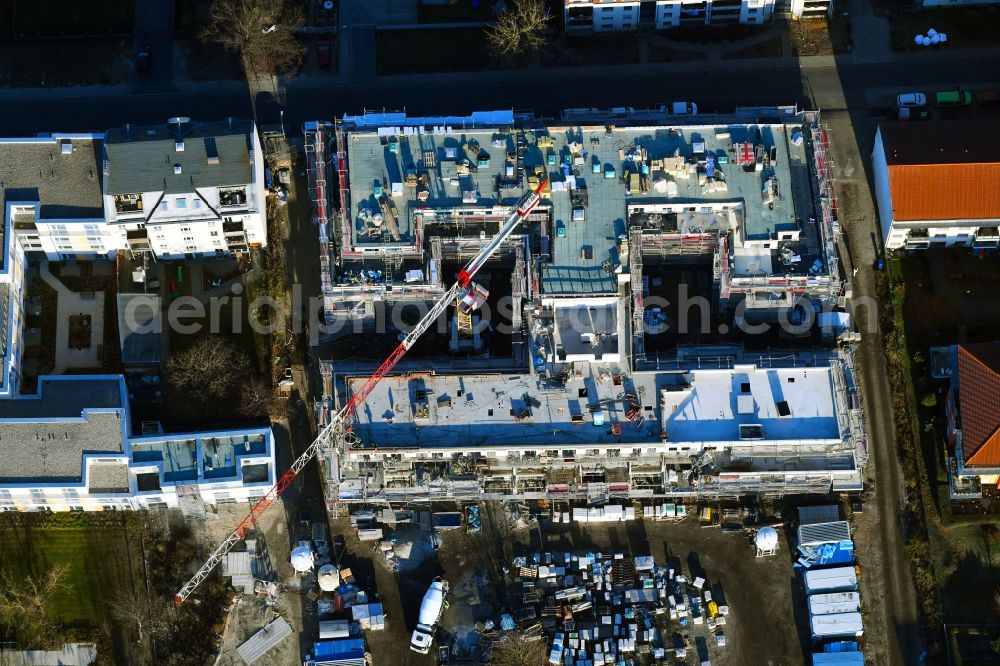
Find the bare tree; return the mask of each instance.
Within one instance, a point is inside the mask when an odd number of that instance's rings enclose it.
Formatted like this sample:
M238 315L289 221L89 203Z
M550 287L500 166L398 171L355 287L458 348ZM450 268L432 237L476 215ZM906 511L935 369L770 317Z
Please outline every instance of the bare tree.
M202 32L202 38L215 42L240 55L248 78L255 79L293 70L304 58L304 47L295 34L306 23L302 3L289 0L213 0L208 20Z
M0 624L16 637L21 647L27 649L46 648L61 642L61 633L59 624L49 615L48 606L54 597L69 588L66 582L68 567L61 563L50 568L43 576L26 576L21 579L16 579L7 573L3 574L0 592Z
M217 335L205 335L190 347L172 355L167 364L168 376L172 390L184 392L189 398L196 400L211 400L225 397L235 390L238 384L244 381L251 368L247 355L226 339Z
M253 377L251 380L243 385L241 389L241 399L240 410L243 415L250 417L257 417L268 415L274 403L274 391L263 382Z
M515 631L506 633L492 644L490 663L494 666L542 666L547 663L548 651L546 642L540 635L519 631Z
M499 15L495 24L487 29L487 37L494 52L505 57L538 50L548 42L548 26L552 16L542 0L514 0Z
M117 594L107 604L112 616L124 625L135 629L137 633L137 642L143 643L148 637L163 633L166 628L166 624L162 599L156 598L151 601L139 590L134 587L128 590Z

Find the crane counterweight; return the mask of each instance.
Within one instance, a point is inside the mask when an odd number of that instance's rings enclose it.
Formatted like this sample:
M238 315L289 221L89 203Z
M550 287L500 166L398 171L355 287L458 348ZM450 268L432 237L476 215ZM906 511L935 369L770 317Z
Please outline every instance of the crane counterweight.
M463 313L471 312L484 302L489 292L473 281L473 277L517 227L537 206L548 183L547 177L535 188L524 193L496 234L458 274L456 281L448 291L442 295L378 368L323 429L316 438L257 503L226 540L219 544L199 570L174 597L175 605L183 603L224 558L226 554L252 529L260 515L287 489L302 470L318 453L323 445L329 445L350 429L350 423L357 408L361 406L381 379L388 375L427 329L456 301Z

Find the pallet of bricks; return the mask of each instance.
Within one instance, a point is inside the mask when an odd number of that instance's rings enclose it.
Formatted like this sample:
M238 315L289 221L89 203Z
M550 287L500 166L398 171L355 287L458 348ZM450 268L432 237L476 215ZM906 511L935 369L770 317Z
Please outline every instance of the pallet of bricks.
M697 616L703 627L708 617L717 645L725 645L721 631L728 609L709 601L702 601L702 578L691 584L671 569L656 565L652 557L627 557L623 554L604 554L538 553L531 557L516 558L514 562L520 605L512 615L515 622L523 629L540 624L552 640L549 664L591 664L595 665L629 663L643 655L645 660L663 661L668 651L678 656L685 654L684 646L671 645L663 627L671 620L685 627Z

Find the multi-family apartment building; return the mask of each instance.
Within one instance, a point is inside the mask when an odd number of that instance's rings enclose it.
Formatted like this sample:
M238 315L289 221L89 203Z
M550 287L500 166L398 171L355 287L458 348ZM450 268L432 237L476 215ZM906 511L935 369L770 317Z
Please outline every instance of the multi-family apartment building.
M916 123L886 123L879 126L872 155L873 181L885 249L925 249L937 246L967 246L976 249L996 249L1000 242L1000 123L994 120L968 120Z
M352 361L326 365L325 400L317 406L321 424L356 392L381 360L377 350L397 341L395 328L377 329L379 311L424 310L445 291L458 270L492 239L523 192L540 187L541 201L476 274L489 293L482 310L466 318L456 309L443 317L356 411L350 437L328 450L324 458L330 501L407 500L421 497L595 499L603 497L706 496L858 490L868 449L850 352L748 352L718 332L741 321L772 322L842 305L844 288L835 251L836 222L827 159L827 137L817 113L774 108L742 109L728 117L672 116L669 109L575 109L552 123L501 111L438 118L377 113L306 125L307 164L323 246L338 250L321 258L330 335L364 332L365 344L351 346ZM689 289L703 295L704 315L715 312L712 329L690 338L678 329L692 322L677 295ZM331 215L334 182L340 211Z
M33 183L18 194L21 199L14 230L26 252L43 252L50 260L112 257L116 252L149 253L158 258L189 258L240 253L266 245L266 194L262 148L253 122L230 119L216 123L193 123L186 121L153 127L126 126L100 134L52 134L30 139L0 140L0 161L12 184L22 181Z
M833 0L564 0L564 27L567 34L584 34L594 32L627 31L643 28L661 29L738 23L752 25L761 25L771 20L774 15L786 15L796 18L827 17L833 10Z
M130 407L124 378L119 375L40 376L36 394L21 394L21 376L25 329L25 282L30 254L45 254L49 260L104 258L123 250L153 253L156 257L210 256L241 251L266 243L263 159L255 130L250 122L226 121L216 124L124 129L103 134L50 134L33 138L0 140L0 202L3 214L0 260L0 510L105 510L174 506L196 514L208 503L252 501L262 496L275 480L273 441L269 427L175 433L149 432ZM144 247L137 242L138 237L149 238ZM159 356L139 354L141 361Z

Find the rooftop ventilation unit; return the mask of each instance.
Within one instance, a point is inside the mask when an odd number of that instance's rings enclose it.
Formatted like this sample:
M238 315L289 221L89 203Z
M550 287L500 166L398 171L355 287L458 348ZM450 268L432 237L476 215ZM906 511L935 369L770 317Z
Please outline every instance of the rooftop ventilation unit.
M62 141L60 148L61 148L61 154L66 155L72 154L73 149L71 141Z
M179 164L175 164L174 167L174 174L177 175L181 175L182 173L182 166Z
M184 152L185 148L185 144L183 140L177 140L175 143L175 148L176 152Z

